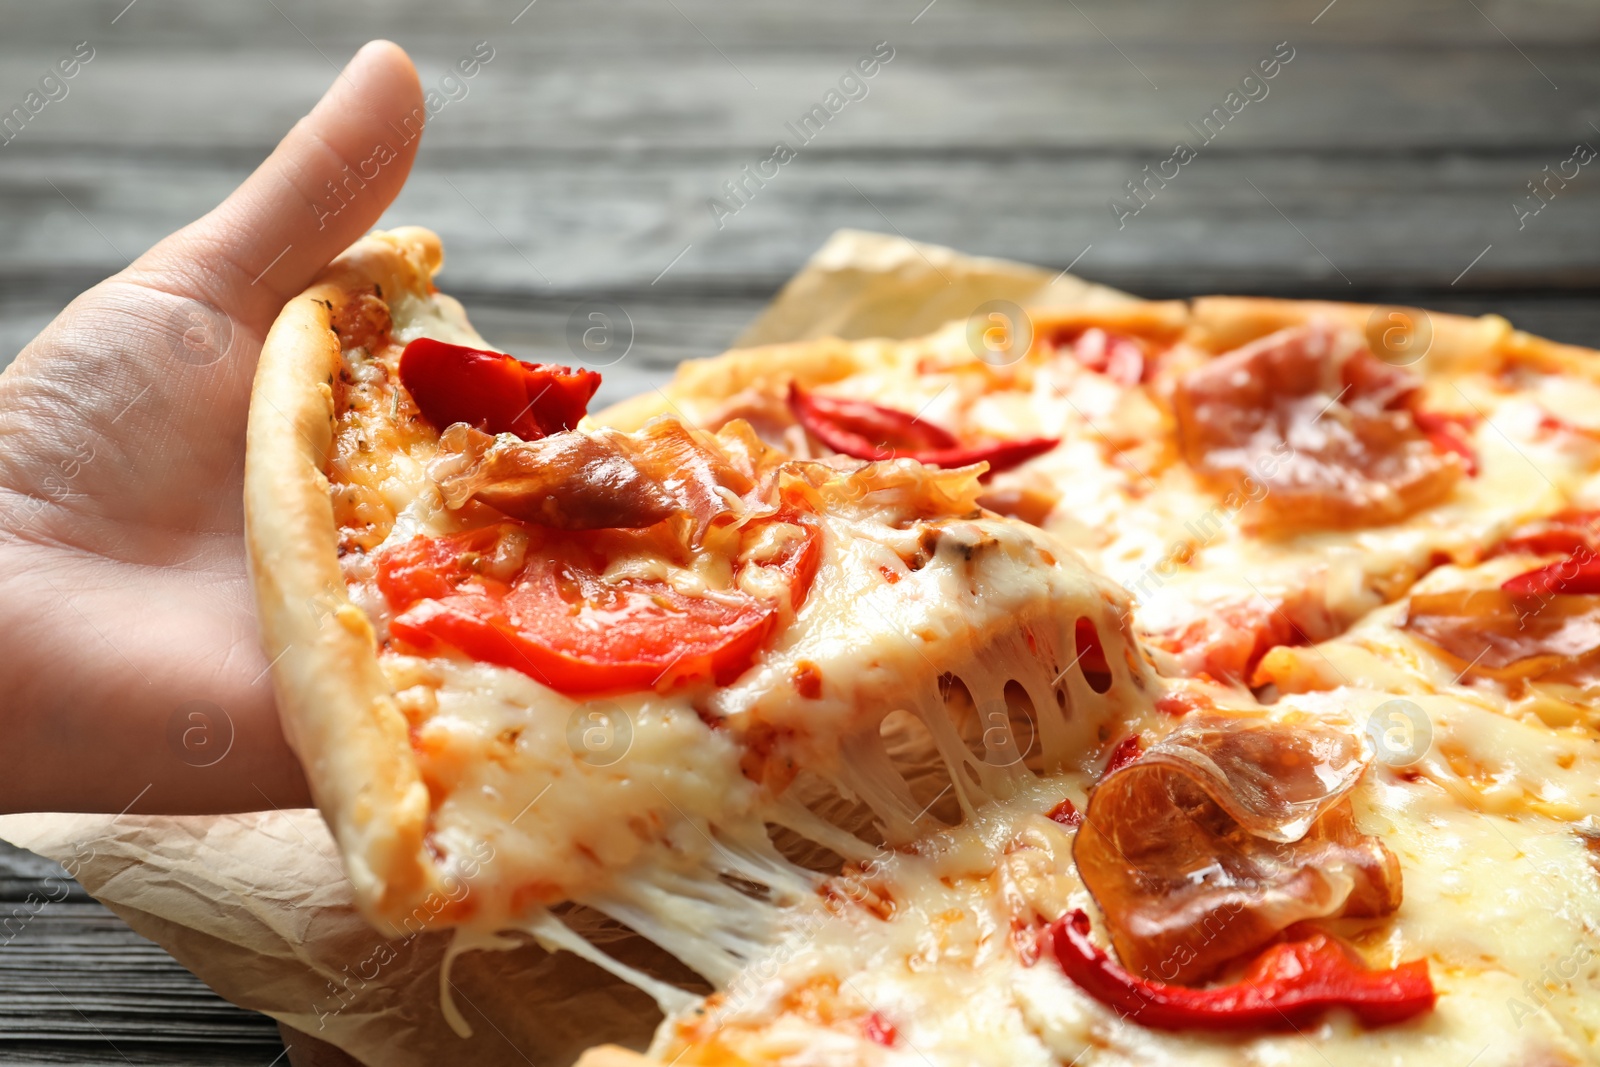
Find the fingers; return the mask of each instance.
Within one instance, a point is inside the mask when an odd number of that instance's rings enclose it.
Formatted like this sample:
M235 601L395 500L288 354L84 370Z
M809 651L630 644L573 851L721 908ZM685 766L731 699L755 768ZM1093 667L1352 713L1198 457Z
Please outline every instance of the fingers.
M295 125L259 168L215 210L156 245L123 273L127 279L210 304L243 327L263 334L286 299L302 290L332 258L371 228L401 189L418 148L425 111L418 77L408 55L394 43L374 40L357 53L312 111Z

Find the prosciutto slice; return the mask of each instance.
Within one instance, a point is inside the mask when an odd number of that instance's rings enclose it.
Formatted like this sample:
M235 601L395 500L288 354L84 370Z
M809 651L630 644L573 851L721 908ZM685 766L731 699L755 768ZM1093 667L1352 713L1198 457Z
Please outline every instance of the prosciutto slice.
M1274 718L1265 714L1206 709L1189 713L1178 727L1134 761L1107 775L1092 792L1073 850L1081 876L1104 913L1114 947L1128 971L1161 982L1190 983L1206 980L1228 961L1261 948L1292 924L1310 919L1388 914L1401 903L1399 862L1380 841L1357 830L1348 795L1371 760L1359 735L1322 721Z
M609 429L561 432L533 441L491 436L461 423L450 427L441 437L439 454L428 469L452 510L475 500L523 521L562 530L641 529L682 514L691 518L696 538L715 516L730 510L729 496L739 499L753 492L762 476L776 464L776 457L743 422L731 424L715 437L700 435L665 417L630 435Z
M1600 668L1600 596L1559 594L1546 597L1519 597L1499 588L1487 588L1413 595L1400 626L1433 646L1465 675L1508 681L1517 679L1583 681L1592 679Z
M1355 334L1321 322L1280 331L1192 370L1177 381L1173 398L1180 450L1205 484L1240 498L1239 521L1249 530L1287 534L1312 529L1349 529L1398 521L1446 496L1466 470L1461 454L1439 448L1420 427L1408 405L1421 382L1414 375L1377 360Z

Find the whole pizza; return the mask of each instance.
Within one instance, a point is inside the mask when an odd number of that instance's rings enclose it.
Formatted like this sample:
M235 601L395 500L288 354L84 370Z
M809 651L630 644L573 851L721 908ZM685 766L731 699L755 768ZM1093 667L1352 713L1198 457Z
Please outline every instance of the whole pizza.
M266 343L252 400L245 490L253 574L284 721L368 918L383 932L454 928L453 955L535 941L602 967L653 995L664 1016L649 1050L595 1047L585 1065L1353 1064L1550 1065L1600 1061L1600 356L1517 332L1507 322L1357 305L1217 297L957 322L920 340L817 341L744 350L683 366L671 386L591 415L597 373L523 362L488 345L432 281L443 257L433 233L404 229L365 237L284 310ZM611 948L632 935L649 939L682 965L641 968ZM446 963L439 1009L463 1033Z

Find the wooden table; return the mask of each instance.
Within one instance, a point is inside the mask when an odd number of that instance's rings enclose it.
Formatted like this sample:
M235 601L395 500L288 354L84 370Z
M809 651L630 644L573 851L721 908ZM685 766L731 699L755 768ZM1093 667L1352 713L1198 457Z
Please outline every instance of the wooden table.
M450 250L445 285L468 303L485 335L527 357L568 359L567 322L586 300L606 299L625 309L635 335L628 357L607 372L604 401L660 381L680 358L717 353L833 229L862 227L1063 268L1152 297L1223 291L1384 301L1508 316L1517 325L1562 340L1600 346L1600 163L1534 202L1527 184L1559 169L1580 141L1600 145L1600 9L1582 0L1261 0L1224 4L961 0L729 0L474 0L338 5L301 0L120 0L48 4L0 2L0 112L10 111L51 63L86 39L95 59L0 152L0 366L72 296L215 202L258 162L363 40L382 34L410 48L429 87L482 40L494 58L432 121L410 184L386 221L435 227ZM35 909L51 865L14 851L0 856L0 915L28 915L0 945L0 1062L269 1065L284 1052L271 1021L227 1005L80 892ZM861 56L886 40L894 56L749 203L718 213L707 202L763 158ZM1165 170L1180 140L1196 154L1142 203L1123 184ZM1270 81L1240 84L1261 60L1293 52ZM1195 130L1214 113L1209 142Z

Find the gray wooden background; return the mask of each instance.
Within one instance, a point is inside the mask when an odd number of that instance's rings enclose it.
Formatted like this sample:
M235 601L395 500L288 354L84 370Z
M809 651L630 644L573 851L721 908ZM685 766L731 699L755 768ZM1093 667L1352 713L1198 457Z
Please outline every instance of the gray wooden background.
M394 3L297 0L154 0L32 3L0 1L0 114L17 105L53 61L88 40L96 57L0 154L0 367L72 296L214 203L263 157L364 39L386 35L412 51L428 87L483 40L495 57L430 124L411 183L386 221L425 224L441 232L450 256L443 284L465 300L485 334L524 356L568 359L567 320L586 300L605 299L625 309L635 335L629 357L608 372L603 401L660 381L681 358L717 353L834 228L866 228L1051 265L1153 297L1224 291L1388 301L1469 312L1498 311L1530 331L1600 346L1600 161L1536 202L1527 187L1600 138L1600 6L1589 0L1257 0L1222 3L1008 0L474 0ZM0 948L0 1063L271 1064L284 1052L270 1021L229 1007L85 896L46 906ZM719 228L706 202L772 145L880 40L895 56L795 159ZM1283 41L1295 56L1207 145L1191 130ZM1108 203L1184 140L1199 154L1120 229ZM27 904L51 865L15 852L0 857L0 917Z

